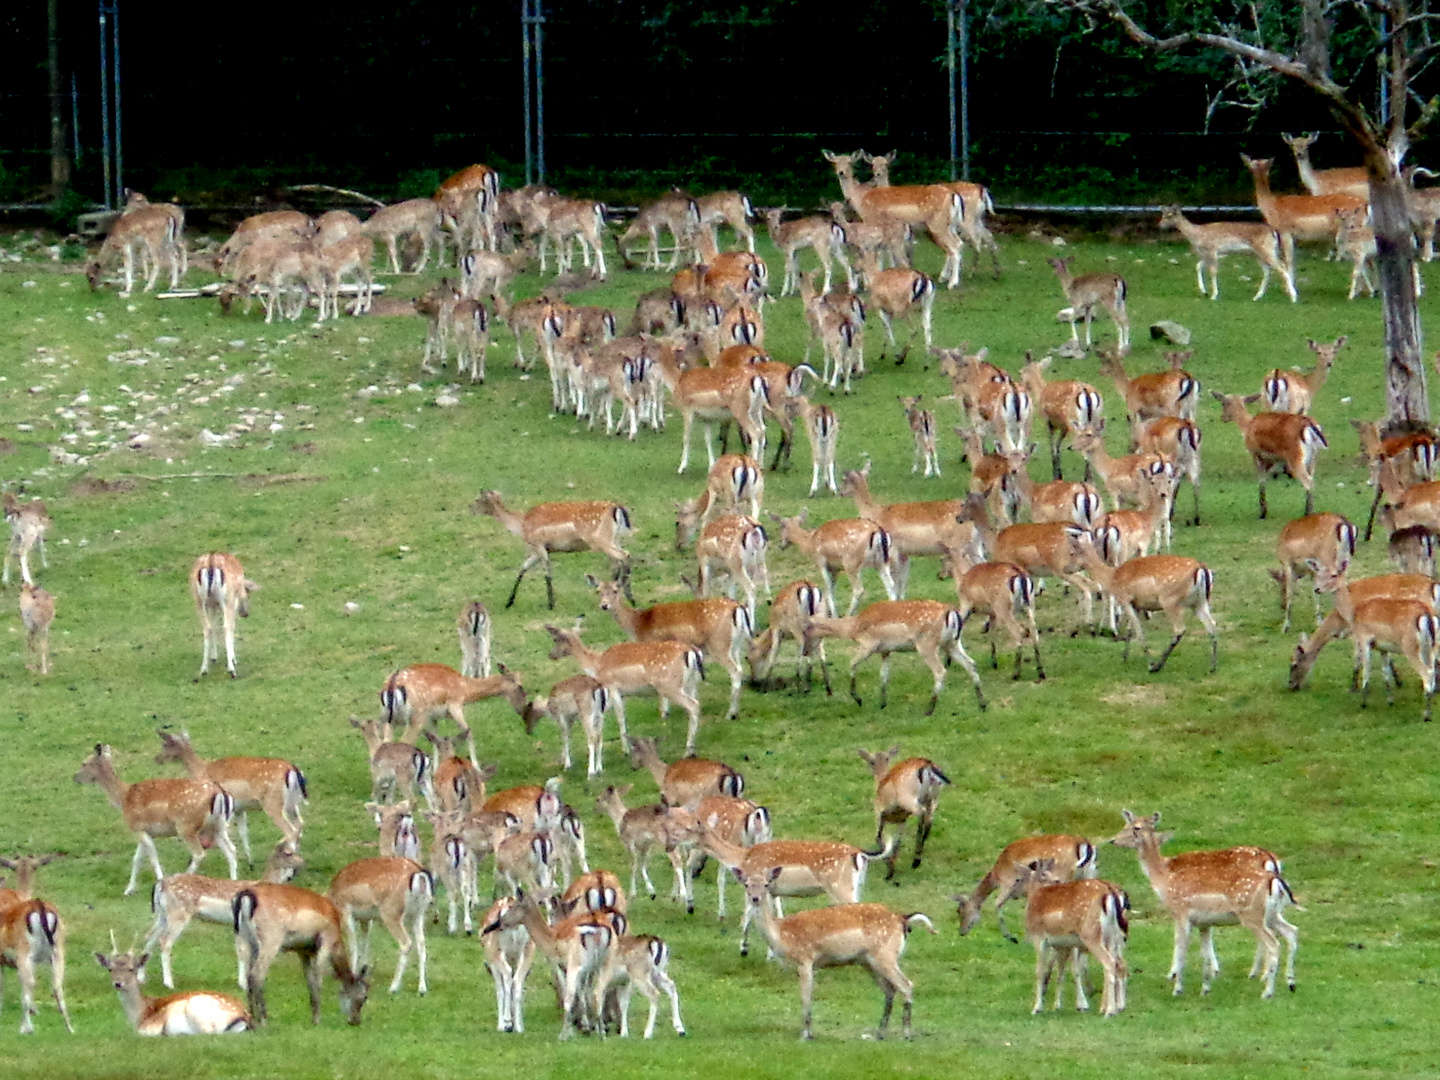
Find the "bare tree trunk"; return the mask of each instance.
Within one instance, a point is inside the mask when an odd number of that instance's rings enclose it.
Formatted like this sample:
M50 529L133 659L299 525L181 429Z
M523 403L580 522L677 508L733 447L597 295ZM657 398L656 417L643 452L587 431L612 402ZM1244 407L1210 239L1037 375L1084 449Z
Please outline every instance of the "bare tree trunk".
M49 82L51 162L51 196L56 199L69 188L71 177L71 164L67 144L64 114L64 99L59 58L58 0L47 0L48 38L47 62Z
M1372 223L1376 238L1379 285L1383 309L1386 368L1387 433L1396 433L1428 428L1430 419L1421 328L1418 314L1414 271L1415 259L1407 198L1407 184L1386 154L1373 152L1366 156L1370 177Z

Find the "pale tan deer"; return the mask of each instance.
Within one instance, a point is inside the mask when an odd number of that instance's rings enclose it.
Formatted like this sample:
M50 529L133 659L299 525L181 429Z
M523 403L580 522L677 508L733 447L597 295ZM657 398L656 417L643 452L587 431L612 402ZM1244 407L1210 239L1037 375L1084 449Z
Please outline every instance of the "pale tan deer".
M634 935L624 932L617 941L607 984L605 1018L612 1012L618 1012L620 1038L627 1038L629 1033L628 1017L630 1000L635 990L639 990L649 1003L649 1013L642 1037L647 1040L653 1038L661 994L669 998L672 1015L672 1026L676 1034L683 1037L686 1033L681 1017L678 989L667 971L671 951L665 941L653 935Z
M1302 184L1312 196L1347 195L1368 202L1370 198L1370 188L1367 169L1363 166L1315 170L1310 162L1309 148L1318 138L1316 133L1294 138L1288 134L1282 134L1282 139L1290 146L1295 159Z
M837 414L829 406L812 404L807 398L791 398L787 404L802 421L812 454L812 480L808 494L813 497L819 489L822 479L831 494L839 494L835 474L836 465L835 461L840 427Z
M715 458L712 442L712 428L716 423L732 421L737 424L746 443L748 453L754 460L763 461L766 442L765 413L771 397L768 382L762 374L752 371L748 365L740 368L700 368L681 372L674 366L662 364L661 375L670 391L675 409L681 414L683 426L681 462L676 472L683 474L688 465L691 437L697 419L703 426L708 468L713 467Z
M1156 834L1160 813L1138 818L1125 809L1125 828L1110 842L1136 850L1142 870L1175 923L1174 957L1169 975L1175 996L1180 996L1191 928L1200 930L1202 961L1202 993L1207 993L1220 964L1214 950L1213 928L1222 925L1242 924L1255 936L1258 948L1250 976L1262 975L1265 987L1262 998L1272 998L1280 958L1280 937L1288 943L1286 982L1295 990L1294 961L1298 945L1298 930L1284 918L1284 907L1296 904L1293 894L1281 873L1278 859L1262 848L1242 847L1219 851L1186 853L1168 858L1160 853L1160 844L1171 834Z
M462 609L456 623L462 659L460 668L461 674L471 678L486 677L491 674L491 636L492 622L486 606L481 600L475 600L467 603Z
M806 684L808 689L812 662L805 633L811 619L826 612L824 591L807 580L798 580L788 584L777 592L771 602L766 630L752 641L749 653L753 681L763 684L772 672L782 644L787 638L795 640L798 648L796 676L799 680L802 660L805 668ZM815 642L823 663L823 642Z
M498 773L498 767L493 764L477 767L454 753L459 738L439 736L433 732L425 732L426 737L434 747L432 782L441 812L469 814L487 801L487 783Z
M1357 531L1354 525L1341 515L1329 512L1310 515L1287 522L1282 528L1275 550L1282 569L1270 572L1280 586L1283 614L1282 633L1290 630L1291 608L1298 579L1308 575L1311 579L1317 629L1322 620L1319 599L1319 578L1311 567L1317 564L1329 576L1343 574L1355 554Z
M522 924L502 926L502 916L518 902L513 897L505 896L497 899L480 919L481 939L486 965L495 983L497 1003L497 1030L504 1032L524 1032L523 1005L524 985L533 961L536 945Z
M924 846L929 836L940 794L951 782L934 762L926 758L910 758L895 762L899 752L898 744L888 750L868 752L862 748L858 750L859 756L871 769L876 788L873 803L877 825L877 844L884 844L885 825L903 826L912 816L917 818L916 846L911 868L918 869L922 861ZM887 880L894 877L897 843L888 860Z
M149 292L155 288L163 256L170 265L170 287L173 291L178 285L182 270L183 235L169 211L158 205L141 207L124 214L115 221L94 258L87 264L85 272L92 290L98 287L104 267L119 258L124 278L124 288L120 295L127 298L133 292L134 282L135 256L139 252L145 279L143 291Z
M604 685L587 675L582 674L569 677L555 684L547 695L534 697L527 706L523 717L528 735L533 734L539 719L547 716L555 722L560 733L561 747L560 767L565 770L571 768L570 735L573 724L578 720L585 736L588 750L587 778L592 778L603 771L603 717L609 706L609 697Z
M48 569L44 540L46 532L52 523L43 501L36 499L21 503L12 492L5 492L0 498L3 502L3 514L10 531L10 539L0 577L0 584L9 585L11 562L18 559L22 583L31 585L35 584L29 568L29 552L38 549L43 566Z
M1387 554L1399 572L1434 576L1437 545L1440 545L1440 538L1435 531L1424 525L1415 525L1393 531L1387 544Z
M1102 350L1099 369L1101 375L1110 377L1125 403L1133 441L1138 440L1138 429L1149 421L1169 416L1195 421L1202 388L1199 380L1184 370L1183 365L1194 352L1171 352L1164 354L1170 369L1163 372L1127 376L1120 353Z
M1037 951L1036 993L1031 1015L1043 1012L1045 989L1053 973L1057 977L1053 1009L1058 1012L1062 1004L1064 967L1068 958L1074 978L1077 1011L1090 1010L1085 990L1085 955L1093 955L1104 969L1101 1016L1114 1016L1125 1009L1128 973L1124 952L1128 936L1129 897L1120 887L1102 880L1068 880L1054 872L1054 861L1044 858L1030 862L1004 896L1009 897L1026 896L1026 932Z
M718 244L717 226L722 223L727 224L734 232L737 243L742 241L751 255L755 252L755 234L750 222L756 215L749 198L738 191L719 191L697 197L695 201L699 216L699 228L709 233L709 246L713 247Z
M733 513L717 518L700 530L695 546L699 573L693 587L699 599L709 598L712 584L718 573L728 575L728 591L732 600L737 590L744 594L746 608L753 622L757 593L762 587L769 595L770 589L767 564L768 538L763 527L754 518ZM693 534L699 516L688 513L685 504L677 504L677 549L682 548Z
M695 812L698 821L727 843L746 848L773 840L771 818L768 809L744 798L710 795L701 800ZM726 917L725 891L730 868L718 859L716 875L718 918L723 921ZM703 846L696 846L692 851L687 871L692 878L699 877L707 852Z
M914 269L903 266L881 271L872 263L867 271L870 301L884 328L890 348L897 348L893 323L902 319L910 328L910 335L906 345L897 355L896 364L903 364L914 342L916 330L912 322L912 315L919 314L919 331L923 334L927 352L932 346L933 339L932 326L936 287L934 279ZM879 359L884 360L886 354L883 347Z
M397 671L388 677L379 695L385 722L391 729L398 723L405 724L403 742L414 744L422 730L433 730L432 724L439 716L448 716L460 730L460 736L466 740L471 764L478 769L471 729L464 716L464 705L502 696L519 716L523 716L526 699L521 681L501 664L499 675L472 679L443 664L415 664Z
M975 250L977 257L988 252L992 261L994 278L998 280L1001 272L999 244L985 224L986 216L995 211L989 190L982 185L966 181L950 181L939 184L961 197L963 205L963 215L957 226L959 237ZM889 166L899 154L893 151L886 155L861 154L872 167L872 183L878 187L889 187Z
M1336 592L1336 604L1311 637L1303 634L1293 654L1288 686L1292 690L1299 690L1304 684L1319 654L1330 640L1348 631L1353 621L1355 607L1375 599L1412 600L1422 605L1430 614L1440 613L1440 584L1429 576L1409 573L1376 576L1349 582L1345 575L1325 576L1317 582L1317 590Z
M230 878L237 877L236 853L229 836L229 826L234 810L234 800L221 786L207 780L155 779L126 784L116 775L109 745L98 744L73 778L76 783L94 783L103 789L113 805L121 811L126 826L138 839L125 896L135 892L142 859L148 854L157 880L165 878L154 841L155 837L178 836L192 853L185 873L194 873L211 845L219 848L226 860Z
M924 467L924 478L941 475L936 439L936 423L934 413L923 407L923 396L909 397L899 395L898 399L905 413L906 419L914 444L914 453L912 463L912 474L920 471L922 462Z
M319 1025L322 983L327 963L340 985L340 1012L349 1025L358 1025L369 991L369 967L357 969L349 958L341 917L335 904L316 892L289 884L256 883L238 893L232 904L233 922L246 969L249 1011L258 1024L267 1023L265 985L269 970L282 951L295 952L301 959L310 996L312 1024Z
M961 640L962 621L957 608L938 601L925 600L879 601L867 606L856 615L843 618L814 618L806 632L807 640L828 637L845 638L855 643L850 666L850 694L857 706L864 705L856 687L856 672L860 663L878 653L881 657L880 709L886 706L890 657L895 652L916 652L931 672L934 679L931 698L924 713L932 716L944 685L946 658L960 664L974 684L978 707L983 711L987 706L977 671Z
M822 579L827 613L833 618L837 611L834 596L834 573L843 572L849 580L851 593L847 615L853 616L864 594L862 573L867 568L875 571L888 598L893 601L898 596L892 568L894 557L889 534L875 522L863 518L833 519L813 529L805 528L809 509L803 507L798 517L782 518L772 515L780 527L780 546L782 550L792 545L814 561Z
M20 981L22 1015L19 1031L22 1035L34 1032L36 969L42 965L49 966L52 994L68 1032L74 1033L64 995L66 929L57 909L50 902L34 898L32 893L34 872L59 856L49 855L0 860L0 866L16 871L17 878L14 889L0 887L0 972L5 967L15 967Z
M1219 291L1218 269L1220 261L1226 254L1249 253L1256 259L1262 272L1262 282L1252 300L1259 301L1267 290L1272 271L1276 272L1293 303L1298 301L1291 270L1282 254L1280 237L1273 227L1265 223L1223 221L1203 224L1192 223L1181 213L1178 205L1165 208L1159 221L1160 228L1177 228L1189 244L1196 259L1197 282L1201 295L1218 301ZM1206 271L1210 274L1209 289L1206 284Z
M1328 344L1317 343L1314 339L1308 339L1307 344L1316 357L1316 364L1308 374L1294 370L1274 369L1266 374L1262 383L1262 395L1269 411L1279 413L1309 414L1314 398L1324 384L1339 352L1349 339L1345 334Z
M631 265L627 252L627 245L633 240L648 236L648 245L642 269L666 269L673 272L676 268L682 251L694 230L701 225L700 211L696 200L677 189L666 193L642 207L617 240L617 246L627 267ZM662 264L659 246L659 233L669 231L672 238L671 256L667 267Z
M709 796L722 796L738 799L744 792L744 777L737 771L725 763L690 757L679 759L667 764L659 756L656 738L637 737L631 740L630 762L633 769L643 768L650 772L659 788L662 801L666 806L696 811L701 801Z
M1265 484L1270 475L1282 471L1297 481L1306 491L1305 514L1314 513L1314 471L1319 451L1329 446L1321 427L1307 415L1267 412L1251 415L1246 406L1260 396L1225 395L1213 390L1212 395L1222 403L1222 420L1236 423L1241 431L1246 449L1254 463L1259 493L1260 519L1268 516Z
M1096 847L1084 837L1065 833L1025 837L1008 844L971 893L954 895L952 899L958 904L959 930L962 936L967 935L980 921L983 906L989 895L998 894L995 908L1001 934L1013 943L1019 940L1007 930L1003 912L1004 906L1012 897L1012 889L1031 863L1040 859L1051 860L1052 872L1064 879L1093 879L1098 871Z
M412 859L403 857L379 857L356 860L341 868L332 880L326 895L337 911L345 929L351 968L369 971L370 935L375 921L381 921L395 939L399 953L396 971L389 988L391 994L398 993L412 950L417 954L418 991L422 996L428 992L425 929L426 916L435 898L434 880L429 871ZM357 923L364 925L364 941L357 936Z
M796 291L800 275L797 258L798 251L806 247L813 248L824 270L824 281L821 292L830 292L832 261L838 262L845 273L848 287L853 290L856 284L854 272L845 253L845 231L843 225L823 216L809 216L787 223L782 223L784 208L773 208L764 213L770 236L777 250L784 254L785 266L781 297Z
M152 907L155 917L144 947L146 955L159 946L163 984L168 988L175 988L171 959L173 949L190 922L196 919L229 927L233 924L232 902L241 891L253 885L254 881L217 879L195 874L173 874L157 882L152 893ZM288 840L283 839L275 845L259 881L280 884L288 883L304 865L304 861ZM243 990L248 983L238 938L236 944L239 984Z
M200 556L192 568L190 576L191 591L202 626L202 663L199 674L206 675L211 660L218 660L218 631L223 630L225 643L227 670L232 678L237 677L235 662L235 641L236 619L249 617L249 595L260 588L256 583L247 579L242 566L233 554L216 552Z
M1088 350L1092 346L1091 325L1097 307L1103 308L1117 326L1118 348L1122 353L1129 349L1130 327L1126 304L1128 286L1122 276L1109 272L1092 272L1077 277L1072 274L1070 265L1074 260L1073 256L1066 259L1048 259L1060 282L1068 307L1072 341L1079 341L1075 323L1083 317L1086 331L1085 345Z
M781 920L770 910L768 884L782 873L781 867L771 867L768 872L749 874L743 878L749 910L753 910L774 953L799 968L802 1014L802 1039L810 1041L814 968L859 964L868 970L882 989L886 1000L875 1037L884 1039L896 995L902 999L902 1033L910 1039L914 984L900 970L899 962L912 924L919 923L935 934L933 924L923 913L899 914L880 904L850 904L801 912Z
M1041 414L1045 417L1050 449L1053 479L1062 479L1060 456L1064 441L1074 435L1095 431L1103 422L1103 399L1094 386L1079 380L1060 380L1046 381L1045 374L1053 359L1047 356L1037 361L1029 359L1027 353L1027 362L1021 370L1021 379Z
M1435 490L1426 486L1433 479L1437 463L1440 459L1440 441L1429 431L1404 432L1382 439L1379 423L1351 420L1360 441L1361 454L1370 466L1370 482L1375 492L1365 534L1367 542L1372 534L1375 515L1383 498L1393 505L1408 503L1418 511L1422 504L1431 502ZM1393 523L1390 528L1403 527L1412 522Z
M379 802L393 802L397 797L411 803L418 789L432 807L435 803L430 758L414 744L389 741L387 726L382 719L361 720L353 715L349 720L350 725L360 731L366 742L372 779L372 800Z
M1367 199L1344 194L1310 195L1277 195L1270 188L1270 172L1273 159L1254 160L1242 154L1242 161L1250 171L1254 180L1256 204L1266 222L1280 237L1282 256L1287 267L1291 268L1292 276L1296 265L1295 246L1297 240L1333 240L1337 227L1336 210L1366 207Z
M403 273L397 246L401 238L416 237L421 245L421 258L410 272L414 274L422 274L429 260L431 245L441 247L441 214L435 203L429 199L413 199L381 208L365 222L365 233L375 241L383 243L389 255L391 272L397 275Z
M49 630L55 614L55 598L45 589L28 583L21 586L19 601L20 617L26 633L27 669L43 675L50 673Z
M521 539L527 548L527 555L506 604L507 608L513 606L519 586L526 572L537 565L543 566L546 578L548 607L554 609L554 592L550 555L554 553L568 553L594 550L609 558L614 576L626 583L628 595L629 554L619 545L619 538L632 530L630 512L619 503L604 501L546 503L538 505L523 513L517 513L505 508L497 491L483 491L472 506L472 512L495 517L505 529Z
M853 499L858 516L874 522L889 535L892 549L898 556L895 574L896 594L903 598L907 590L911 559L920 556L941 556L945 545L960 549L968 548L976 530L968 521L974 509L973 503L965 499L954 499L884 504L875 500L868 486L869 462L864 468L845 472L839 494Z
M546 625L554 643L549 659L559 659L567 655L575 659L583 671L604 686L613 703L623 747L629 744L624 707L624 696L650 692L659 695L661 716L667 718L672 700L684 710L688 718L686 754L693 755L702 710L697 693L703 670L703 653L698 648L675 641L631 642L617 644L605 649L593 649L584 644L578 632Z
M656 897L656 890L648 872L649 859L658 850L663 851L671 864L674 875L671 897L683 899L688 913L693 914L694 900L686 865L689 848L697 841L697 820L694 812L660 803L627 808L624 800L634 785L608 786L595 803L596 810L611 819L622 844L631 856L632 866L629 893L635 894L641 881L652 900Z
M957 593L957 606L963 622L975 613L986 615L1006 633L1016 651L1014 679L1020 679L1025 644L1032 644L1037 670L1037 681L1043 681L1045 677L1039 646L1039 636L1034 614L1035 585L1024 569L1009 563L974 561L968 552L947 548L944 559L945 570L954 580ZM991 639L992 669L999 669L993 633ZM987 623L986 632L990 633L993 627Z
M139 986L149 955L144 953L137 957L129 953L96 954L96 962L109 973L112 985L118 993L127 1019L138 1035L146 1036L216 1035L252 1031L256 1026L244 1003L234 996L212 991L190 991L158 997L144 995Z

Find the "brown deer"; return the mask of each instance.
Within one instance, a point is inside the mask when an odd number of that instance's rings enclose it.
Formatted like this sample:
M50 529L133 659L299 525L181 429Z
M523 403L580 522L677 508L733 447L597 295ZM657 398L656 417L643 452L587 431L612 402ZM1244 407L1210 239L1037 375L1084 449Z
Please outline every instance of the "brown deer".
M1264 519L1268 514L1265 484L1270 475L1281 470L1296 480L1306 491L1305 515L1314 513L1314 470L1318 453L1329 445L1321 428L1307 415L1267 412L1251 415L1245 407L1260 396L1225 395L1213 390L1212 395L1222 403L1222 420L1236 423L1241 430L1246 449L1253 459L1259 491L1259 518Z
M526 571L540 564L545 571L548 608L554 609L554 591L550 555L554 553L568 553L594 550L609 557L614 577L624 583L628 596L629 554L618 544L618 538L632 530L630 512L618 503L601 501L540 504L521 514L510 511L503 504L497 491L483 491L473 505L472 512L493 516L512 534L522 539L528 551L506 605L512 607Z
M1097 854L1095 846L1082 836L1063 834L1026 837L1008 844L971 893L954 895L952 899L958 904L959 930L962 936L967 935L979 922L985 901L990 895L998 893L995 909L1001 934L1013 943L1019 940L1007 930L1003 912L1004 906L1012 897L1012 888L1020 879L1030 864L1039 859L1050 860L1052 873L1062 875L1061 880L1094 878L1097 873Z
M918 869L921 864L924 847L932 828L934 815L940 794L951 782L934 762L926 758L911 758L896 762L899 751L898 744L888 750L869 752L860 747L858 754L871 769L876 787L873 803L877 824L877 844L884 844L884 831L887 824L902 826L912 816L917 818L916 846L911 868ZM888 860L887 880L894 877L897 843Z

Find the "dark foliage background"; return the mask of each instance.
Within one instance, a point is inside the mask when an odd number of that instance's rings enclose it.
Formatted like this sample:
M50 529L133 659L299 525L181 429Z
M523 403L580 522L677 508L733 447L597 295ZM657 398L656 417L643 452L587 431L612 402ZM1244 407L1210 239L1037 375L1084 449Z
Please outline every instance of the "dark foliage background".
M156 5L121 0L126 178L135 186L185 198L243 198L286 183L320 181L360 187L383 198L429 193L436 178L471 161L487 161L518 179L522 154L519 3L307 1L247 8ZM843 8L825 0L762 0L738 5L699 0L548 0L545 44L549 180L623 202L671 184L738 185L763 198L814 199L831 189L819 148L901 150L900 180L943 176L947 146L944 4L933 0L856 0ZM971 5L973 172L1005 199L1118 201L1132 198L1247 201L1249 188L1236 152L1277 154L1280 129L1331 128L1333 122L1301 92L1266 80L1239 81L1230 62L1198 55L1156 58L1126 44L1111 27L1092 32L1072 16L1031 0L979 0ZM0 200L29 198L46 176L45 4L19 0L0 11ZM62 65L77 81L82 155L77 186L98 195L99 110L96 9L89 2L62 0ZM1150 24L1223 21L1283 48L1295 4L1176 3L1140 2ZM1377 83L1360 24L1342 15L1336 38L1337 65L1362 88ZM1316 148L1319 164L1347 163L1354 155L1338 133ZM1221 95L1249 106L1211 104Z

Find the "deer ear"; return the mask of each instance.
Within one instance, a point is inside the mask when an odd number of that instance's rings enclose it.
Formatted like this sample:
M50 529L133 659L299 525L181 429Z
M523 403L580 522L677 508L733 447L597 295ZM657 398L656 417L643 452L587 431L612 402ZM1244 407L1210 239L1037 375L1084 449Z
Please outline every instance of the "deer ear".
M1122 809L1122 815L1127 825L1134 823L1135 819L1133 812L1127 809Z
M782 867L774 866L769 869L767 877L767 883L774 883L780 876L782 872Z

